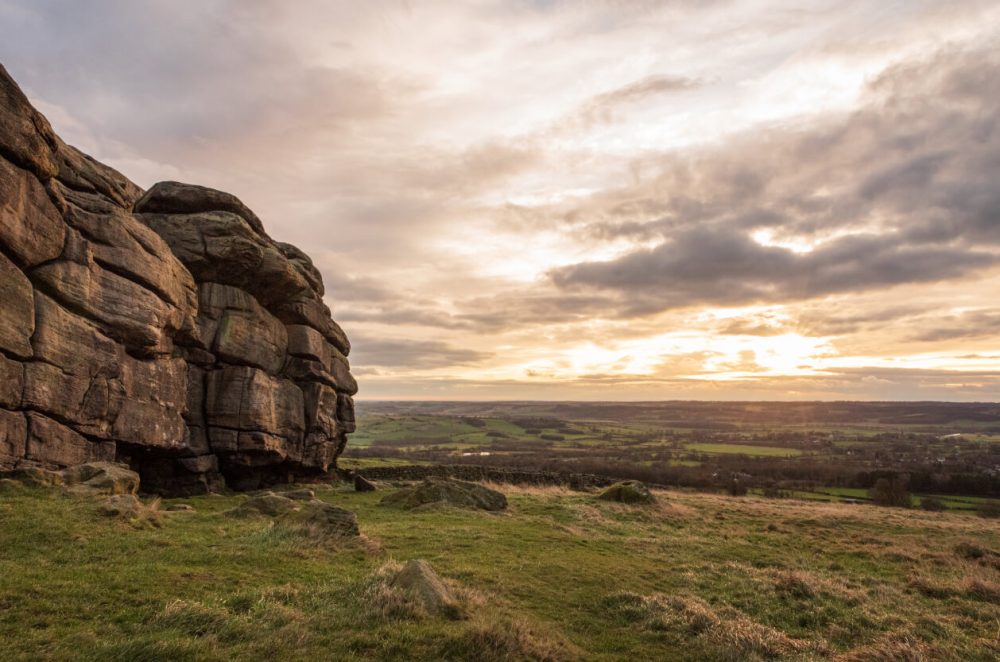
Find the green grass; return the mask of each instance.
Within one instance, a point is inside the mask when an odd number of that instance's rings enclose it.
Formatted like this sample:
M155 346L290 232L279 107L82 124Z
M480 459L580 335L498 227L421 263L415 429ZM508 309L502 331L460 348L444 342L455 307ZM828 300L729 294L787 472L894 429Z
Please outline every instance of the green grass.
M349 544L321 544L270 527L267 519L233 519L222 515L245 496L209 496L180 500L197 508L195 513L165 514L162 528L138 528L98 515L95 503L37 490L0 492L0 660L456 659L737 660L771 657L814 660L848 653L871 660L877 650L888 651L882 659L994 659L1000 652L997 642L1000 523L968 515L661 491L659 507L632 508L557 489L517 489L506 485L511 508L499 515L448 509L405 512L378 506L382 494L332 489L318 492L321 498L356 512L366 541ZM393 616L371 602L381 566L421 557L470 595L467 620Z
M866 501L870 498L868 490L863 488L835 487L825 487L812 491L794 491L790 494L795 498L818 501L836 502L845 498L856 499ZM942 503L947 510L958 511L974 511L981 503L994 503L998 500L986 498L969 496L958 496L932 495ZM913 507L919 507L921 499L931 495L915 494L913 498Z
M689 443L684 446L688 451L706 453L739 454L750 456L791 457L802 455L802 450L795 448L753 445L718 443Z

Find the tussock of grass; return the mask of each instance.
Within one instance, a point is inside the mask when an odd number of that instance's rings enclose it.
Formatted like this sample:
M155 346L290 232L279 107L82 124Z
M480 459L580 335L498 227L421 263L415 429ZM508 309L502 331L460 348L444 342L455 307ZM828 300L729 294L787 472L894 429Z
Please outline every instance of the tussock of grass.
M314 625L303 611L292 604L298 596L297 590L285 593L281 587L275 589L267 589L255 595L246 595L227 601L204 602L195 600L173 600L149 621L155 628L202 641L204 650L210 652L223 649L227 646L251 642L263 637L277 637L287 646L305 646L312 636L309 625Z
M540 662L557 662L581 659L582 652L562 637L545 631L523 619L489 618L483 617L476 621L460 635L446 644L441 652L442 658L459 660L475 660L479 662L506 662L516 660L528 660Z
M99 507L102 513L107 516L116 518L126 522L136 528L162 528L164 514L161 510L161 499L155 498L148 503L130 494L123 495L112 495L100 502Z
M969 576L951 580L943 580L924 575L913 576L909 581L909 586L927 597L942 600L953 598L978 601L994 604L1000 604L1000 583L988 577L979 576L984 574L978 566L971 566ZM995 572L988 575L994 576Z
M758 568L742 563L728 563L727 568L740 572L754 579L763 588L773 590L778 597L801 602L806 602L824 599L838 599L849 605L859 604L866 597L863 591L849 585L837 577L824 577L816 572L799 569L773 568Z
M391 584L392 579L402 568L402 564L391 559L382 565L371 575L363 580L356 591L358 601L370 618L386 621L409 620L414 621L426 619L429 615L420 603L414 600L403 590Z
M906 633L891 632L881 636L871 643L854 649L836 657L839 662L928 662L934 658L933 649L924 642Z
M384 622L401 621L420 621L430 617L423 605L405 590L393 585L393 579L403 569L403 564L394 560L389 560L381 565L376 571L362 580L354 590L354 594L368 616ZM455 598L454 604L446 606L443 616L452 620L461 620L469 618L487 603L487 598L481 591L442 577L442 580Z
M613 614L649 632L667 632L679 634L682 639L696 639L706 655L714 659L741 660L761 658L774 658L793 653L817 648L815 643L792 638L784 632L757 622L730 606L716 611L701 599L691 596L641 595L627 592L613 595L605 599L605 605Z
M721 622L721 626L709 630L709 639L718 652L721 659L736 661L761 658L772 659L806 651L821 648L812 642L794 639L780 630L764 625L742 615L736 615Z

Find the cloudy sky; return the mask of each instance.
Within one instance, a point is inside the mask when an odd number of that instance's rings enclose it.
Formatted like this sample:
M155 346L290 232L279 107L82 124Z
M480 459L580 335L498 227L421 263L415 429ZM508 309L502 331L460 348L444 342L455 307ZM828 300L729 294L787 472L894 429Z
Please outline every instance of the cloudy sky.
M304 247L324 274L330 306L353 340L352 362L365 398L534 399L909 399L998 400L1000 381L1000 5L996 1L779 0L502 0L379 2L300 0L0 0L0 59L64 138L146 186L165 178L200 183L235 193L257 211L274 237Z

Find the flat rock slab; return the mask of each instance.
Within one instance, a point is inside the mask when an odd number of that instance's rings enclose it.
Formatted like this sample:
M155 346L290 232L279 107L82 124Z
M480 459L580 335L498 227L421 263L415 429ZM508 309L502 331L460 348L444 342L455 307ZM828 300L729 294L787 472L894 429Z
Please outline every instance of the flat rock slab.
M138 490L140 483L140 476L135 472L122 465L106 462L94 462L68 468L62 471L64 485L70 488L93 494L128 495L135 494Z
M124 465L108 462L91 462L78 465L59 471L48 470L40 467L27 467L19 468L5 474L8 479L15 480L25 485L40 487L63 487L67 493L83 496L110 495L134 495L139 488L140 478L138 474Z
M398 491L388 495L381 500L380 504L410 509L431 504L443 504L489 511L499 511L507 508L507 500L504 494L475 483L443 478L429 478L418 484Z

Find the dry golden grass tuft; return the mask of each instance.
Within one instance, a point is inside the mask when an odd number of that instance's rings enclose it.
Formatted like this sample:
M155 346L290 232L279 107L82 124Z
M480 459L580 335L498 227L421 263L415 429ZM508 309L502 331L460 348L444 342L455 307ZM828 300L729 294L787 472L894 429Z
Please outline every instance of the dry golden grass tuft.
M584 659L584 653L558 633L544 629L523 619L480 616L462 633L446 645L443 654L449 659L475 660L479 662L504 662L516 660L530 660L540 662L558 662Z
M542 496L557 497L563 497L581 494L561 485L529 485L497 483L488 481L481 484L488 488L501 492L507 495Z
M780 657L809 651L818 654L826 651L825 643L796 639L779 630L760 623L730 606L715 610L702 600L694 596L653 594L646 596L625 591L608 597L604 602L612 613L644 630L655 632L680 632L684 638L692 640L712 659L737 660Z
M745 574L766 587L771 588L781 595L802 600L809 600L824 596L833 596L844 600L851 604L859 604L866 596L865 592L838 577L824 577L816 572L799 569L769 568L759 568L743 563L731 562L726 564L727 568Z
M160 511L161 501L158 497L147 503L142 501L139 497L129 494L109 496L99 503L99 509L104 515L124 521L136 528L162 528L164 513Z
M407 620L414 621L427 618L428 614L421 604L411 599L405 591L392 585L392 580L402 568L402 564L394 560L389 560L383 564L362 583L358 592L359 601L366 614L370 617L384 621Z
M837 662L929 662L937 658L933 648L926 643L908 633L890 632L880 637L870 644L854 649L836 657Z
M781 631L757 622L738 612L721 621L719 626L708 631L709 640L718 651L721 659L736 661L761 658L770 659L783 657L808 651L819 654L824 652L824 646L820 643L795 639Z

